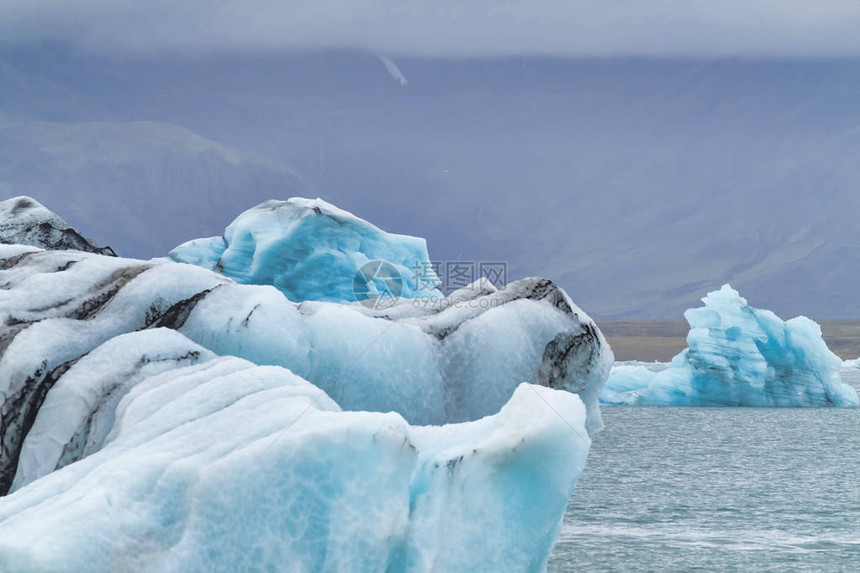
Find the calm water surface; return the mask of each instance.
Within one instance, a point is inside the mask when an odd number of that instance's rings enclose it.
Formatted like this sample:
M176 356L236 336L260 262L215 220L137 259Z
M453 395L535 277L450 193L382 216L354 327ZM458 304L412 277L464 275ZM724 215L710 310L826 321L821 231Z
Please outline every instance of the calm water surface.
M595 437L588 463L566 513L564 527L548 567L548 571L776 571L860 572L860 409L677 408L604 407L605 430ZM860 387L860 372L853 372L850 383Z

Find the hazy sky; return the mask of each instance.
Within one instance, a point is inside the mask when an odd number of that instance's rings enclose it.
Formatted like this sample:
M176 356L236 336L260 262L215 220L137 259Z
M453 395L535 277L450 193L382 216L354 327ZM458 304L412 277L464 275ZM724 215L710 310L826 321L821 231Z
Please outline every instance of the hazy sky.
M0 6L0 42L14 44L58 40L101 53L136 54L165 51L195 52L297 49L358 49L398 56L471 57L508 55L704 57L723 56L770 57L860 56L860 2L853 0L540 0L525 1L463 0L310 0L178 1L84 0L60 3L54 0L5 0Z

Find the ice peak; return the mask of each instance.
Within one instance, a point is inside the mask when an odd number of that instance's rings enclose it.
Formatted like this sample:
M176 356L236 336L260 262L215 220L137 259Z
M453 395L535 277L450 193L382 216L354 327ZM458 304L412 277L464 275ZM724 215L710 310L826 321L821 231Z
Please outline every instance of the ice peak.
M30 196L19 196L0 202L0 244L19 244L39 247L48 250L77 250L115 256L114 251L109 247L98 247L85 238L58 215Z

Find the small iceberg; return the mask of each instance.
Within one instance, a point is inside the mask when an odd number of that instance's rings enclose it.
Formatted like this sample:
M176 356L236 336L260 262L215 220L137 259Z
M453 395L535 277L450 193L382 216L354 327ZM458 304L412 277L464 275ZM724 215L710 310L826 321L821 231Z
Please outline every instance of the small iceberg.
M688 348L675 356L667 368L634 364L621 364L614 367L600 397L600 403L610 405L729 406L786 407L857 407L858 393L841 379L842 360L827 347L818 324L804 316L783 321L772 312L753 308L729 284L703 298L704 307L687 310L684 315L691 327L687 338Z

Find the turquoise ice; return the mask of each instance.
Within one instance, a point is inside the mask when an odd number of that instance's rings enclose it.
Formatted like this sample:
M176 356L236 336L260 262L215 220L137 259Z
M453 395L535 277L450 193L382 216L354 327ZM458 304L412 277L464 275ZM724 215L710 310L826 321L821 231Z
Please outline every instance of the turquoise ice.
M843 363L826 345L818 324L804 316L784 321L772 312L753 308L728 284L720 290L710 293L703 299L704 307L686 310L685 316L690 325L686 349L673 358L669 368L660 370L642 365L618 365L614 367L601 395L601 403L637 405L842 407L855 407L859 404L856 390L842 382L840 371Z
M365 221L320 199L291 198L285 201L270 200L244 212L226 228L224 236L192 240L175 248L169 255L172 260L201 266L218 272L242 284L273 285L294 302L309 301L356 302L353 284L357 273L367 262L383 260L399 272L403 289L397 295L407 298L421 297L442 298L437 288L441 282L430 263L426 242L423 238L388 233ZM375 284L369 286L374 290L384 291L386 277L370 277Z

